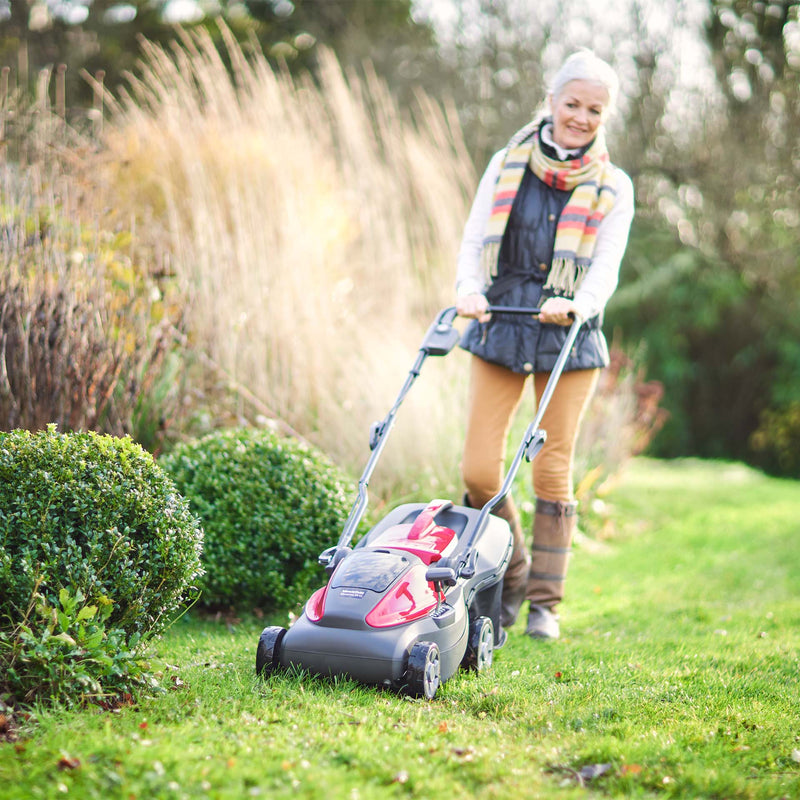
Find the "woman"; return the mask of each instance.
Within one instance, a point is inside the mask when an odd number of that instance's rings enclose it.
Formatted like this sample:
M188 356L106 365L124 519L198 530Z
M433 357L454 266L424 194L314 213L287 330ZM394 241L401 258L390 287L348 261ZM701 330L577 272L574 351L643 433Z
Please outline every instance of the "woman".
M603 125L614 105L619 83L611 67L588 50L568 57L556 75L548 97L549 112L539 116L513 136L507 146L492 158L480 182L465 229L458 260L456 288L458 315L475 318L464 334L461 346L472 353L468 421L462 464L466 503L479 508L497 493L502 483L507 435L528 378L532 374L538 402L574 316L585 321L542 421L548 441L533 462L533 484L536 500L531 556L528 552L512 497L494 512L508 521L514 536L514 549L503 584L501 625L513 625L526 598L530 603L526 633L535 638L557 639L560 631L556 607L563 598L571 541L577 520L572 481L573 452L579 425L602 368L608 364L608 349L601 327L604 307L615 288L634 210L633 187L628 176L609 162ZM539 316L489 315L488 305L541 308Z

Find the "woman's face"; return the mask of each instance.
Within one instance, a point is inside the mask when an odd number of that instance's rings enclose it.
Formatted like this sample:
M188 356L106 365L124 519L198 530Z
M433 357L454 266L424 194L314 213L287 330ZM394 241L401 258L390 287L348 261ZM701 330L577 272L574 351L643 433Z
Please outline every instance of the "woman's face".
M597 130L604 118L609 99L608 91L602 84L584 80L575 80L566 84L561 90L558 96L550 99L553 118L553 139L560 147L569 150L585 147L595 138Z

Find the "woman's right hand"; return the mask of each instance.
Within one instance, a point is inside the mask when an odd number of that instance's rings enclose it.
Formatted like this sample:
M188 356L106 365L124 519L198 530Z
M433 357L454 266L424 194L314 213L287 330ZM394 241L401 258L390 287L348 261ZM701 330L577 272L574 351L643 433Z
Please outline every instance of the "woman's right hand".
M486 322L490 319L491 315L488 311L489 304L487 299L483 294L475 293L456 298L456 311L459 316L469 318L476 318L481 322Z

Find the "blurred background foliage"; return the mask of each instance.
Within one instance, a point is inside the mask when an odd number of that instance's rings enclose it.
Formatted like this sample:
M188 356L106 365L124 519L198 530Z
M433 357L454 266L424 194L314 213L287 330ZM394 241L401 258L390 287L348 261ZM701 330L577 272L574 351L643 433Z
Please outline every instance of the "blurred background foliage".
M116 404L102 406L154 451L188 432L271 415L322 446L345 466L362 463L367 420L383 416L435 308L450 304L455 254L472 191L489 156L545 99L547 78L563 57L578 46L589 46L616 66L623 84L618 111L608 125L612 156L635 180L637 213L618 291L608 308L606 325L618 353L603 399L588 430L618 446L623 427L632 452L741 459L779 474L800 477L800 196L800 19L797 2L726 0L623 0L611 4L586 0L285 0L118 2L103 0L0 0L0 144L3 160L4 263L17 297L41 284L80 285L71 237L106 257L81 261L134 272L130 290L80 295L101 308L95 319L122 320L113 330L137 330L128 309L139 308L162 333L137 352L114 357L135 379L116 378ZM416 481L456 483L464 364L457 354L437 369L430 396L422 388L397 457L394 487L411 492ZM622 455L596 451L596 443L584 447L586 480L604 459L610 473ZM39 235L49 219L64 219L66 202L75 218L53 246ZM37 263L29 248L45 248Z

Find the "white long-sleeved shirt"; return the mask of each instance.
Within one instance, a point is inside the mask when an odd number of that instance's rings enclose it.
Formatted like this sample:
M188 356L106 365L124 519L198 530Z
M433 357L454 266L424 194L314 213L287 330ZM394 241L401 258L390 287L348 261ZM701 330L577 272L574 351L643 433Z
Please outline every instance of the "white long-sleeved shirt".
M574 304L585 320L601 313L617 286L620 264L626 248L634 210L634 190L629 176L620 169L616 168L617 185L615 205L605 216L598 227L597 238L591 265L575 295ZM486 277L480 263L480 258L486 226L491 211L494 188L499 174L504 150L500 150L492 157L481 179L465 226L457 261L456 291L459 296L485 292L488 287Z

